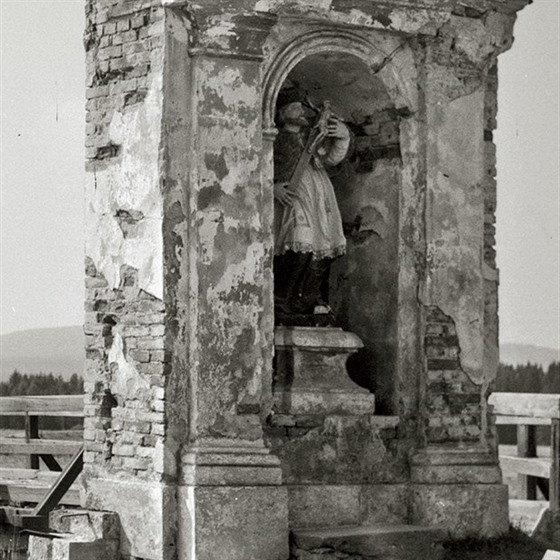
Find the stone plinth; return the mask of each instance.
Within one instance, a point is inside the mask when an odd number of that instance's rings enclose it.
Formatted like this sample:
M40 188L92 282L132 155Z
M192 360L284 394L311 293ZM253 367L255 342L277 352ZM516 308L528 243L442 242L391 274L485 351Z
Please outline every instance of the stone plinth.
M507 533L509 526L508 503L508 487L501 483L501 474L495 453L476 448L451 449L432 447L417 453L411 460L411 518L411 522L423 525L434 525L445 526L453 537L460 538L475 534L487 537L495 537Z
M339 328L309 327L277 327L275 331L275 344L276 352L273 382L274 413L293 415L349 415L374 414L375 395L353 383L346 370L346 363L349 357L363 347L361 340L355 334L346 332Z
M328 506L330 523L346 524L350 518L355 524L360 522L360 507L369 491L370 473L376 456L383 457L385 450L379 427L374 425L375 396L354 383L348 375L346 365L348 358L362 347L361 341L356 335L337 328L293 327L280 327L275 330L275 364L273 380L273 406L266 433L274 454L280 458L284 482L288 487L288 501L291 526L307 527L325 523L324 508Z

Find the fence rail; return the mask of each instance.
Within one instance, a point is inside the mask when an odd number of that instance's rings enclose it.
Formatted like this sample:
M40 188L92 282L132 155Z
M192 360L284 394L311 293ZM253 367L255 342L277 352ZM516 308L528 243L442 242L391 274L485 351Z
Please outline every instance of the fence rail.
M6 468L0 469L0 499L6 504L0 508L0 519L6 519L13 524L22 524L29 528L44 529L48 524L48 514L59 502L68 505L79 505L79 495L76 489L69 490L82 469L83 441L72 441L64 438L68 430L53 431L49 430L49 439L42 438L40 432L40 417L83 417L83 397L79 395L54 395L50 396L32 396L0 397L0 416L25 416L25 429L23 437L0 437L0 455L28 455L28 469ZM37 503L33 510L20 510L16 505ZM45 477L45 471L39 470L41 460L52 473L52 477ZM61 456L69 456L64 468L59 462Z
M503 466L518 474L523 497L529 500L536 500L538 488L549 501L549 509L554 510L560 510L560 394L504 393L493 393L490 397L489 402L493 407L496 424L501 425L517 425L517 456L500 456L500 461ZM549 424L551 430L550 457L537 457L537 448L536 427Z

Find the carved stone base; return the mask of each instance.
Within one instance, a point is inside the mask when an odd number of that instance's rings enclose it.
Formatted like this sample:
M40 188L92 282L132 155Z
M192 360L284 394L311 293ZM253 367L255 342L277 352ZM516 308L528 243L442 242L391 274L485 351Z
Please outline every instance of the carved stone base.
M273 383L274 413L295 415L306 414L321 414L350 415L373 414L375 399L374 395L354 383L349 377L346 370L346 362L350 355L358 351L363 345L361 341L355 334L346 332L339 328L309 327L276 327L275 332L275 347L276 351Z
M346 524L350 520L360 519L360 508L356 504L364 503L370 487L372 466L378 457L384 457L386 450L374 420L375 396L368 391L355 384L349 377L346 370L346 360L363 346L358 336L338 328L292 327L277 327L275 331L276 356L273 383L273 408L265 432L273 454L281 459L283 482L289 488L288 499L291 526L311 526L317 523L327 523Z
M411 489L412 522L421 525L440 525L445 527L454 538L461 538L473 535L484 537L496 537L507 533L509 527L508 504L508 490L506 485L501 484L501 475L496 454L479 447L455 449L434 447L422 450L411 458L411 475L413 483Z

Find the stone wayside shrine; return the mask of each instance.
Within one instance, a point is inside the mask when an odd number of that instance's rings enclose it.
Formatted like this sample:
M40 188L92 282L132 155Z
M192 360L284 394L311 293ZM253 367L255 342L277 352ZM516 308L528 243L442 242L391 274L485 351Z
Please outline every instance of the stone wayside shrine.
M437 558L434 542L444 534L495 536L508 530L507 487L502 484L487 399L498 361L497 284L494 242L496 197L494 129L496 125L497 56L511 46L515 14L530 0L88 0L85 39L87 63L86 309L85 442L82 507L119 516L121 558L141 560L277 560L323 558L374 556L393 558ZM276 104L280 91L295 84L317 105L326 100L351 132L349 155L329 172L342 218L348 249L331 267L329 301L337 320L335 326L275 326L273 284L273 150L277 133ZM415 543L416 553L407 557L406 543Z

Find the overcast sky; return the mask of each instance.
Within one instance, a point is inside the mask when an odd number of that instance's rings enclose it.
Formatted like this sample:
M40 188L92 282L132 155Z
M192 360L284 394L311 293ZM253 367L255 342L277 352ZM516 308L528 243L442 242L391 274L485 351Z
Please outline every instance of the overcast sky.
M52 1L0 0L1 10L2 125L1 168L1 333L34 328L81 324L83 313L83 224L84 66L82 35L84 24L84 4L82 0ZM499 124L497 133L499 198L498 217L498 256L501 273L500 302L501 341L559 347L559 160L558 63L559 0L537 0L518 16L514 48L500 58Z

